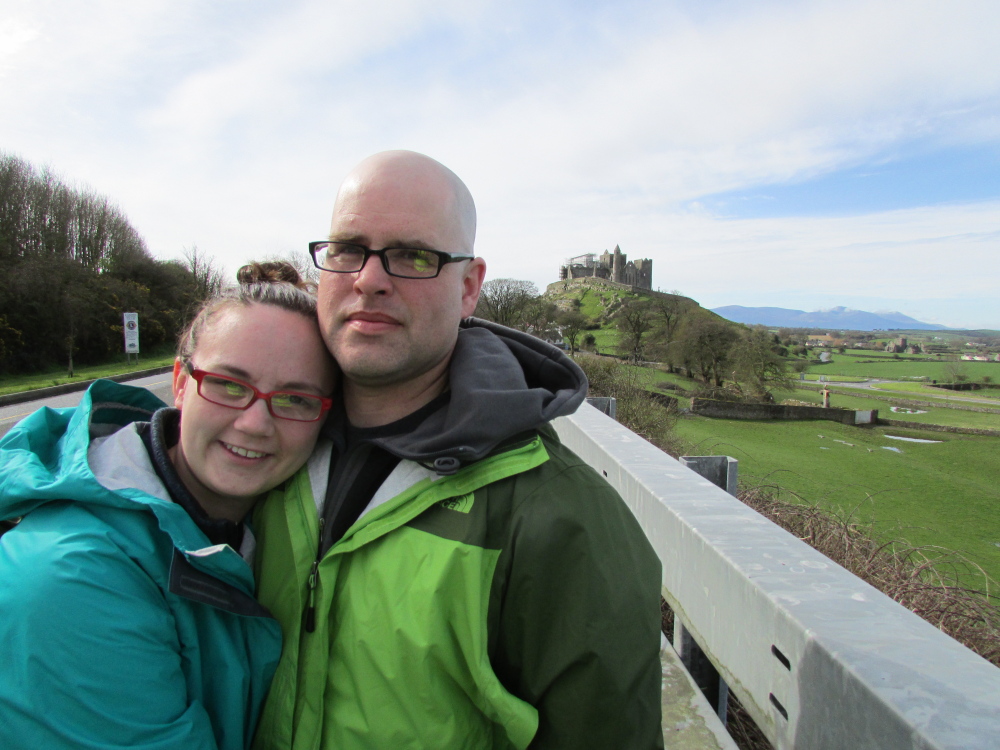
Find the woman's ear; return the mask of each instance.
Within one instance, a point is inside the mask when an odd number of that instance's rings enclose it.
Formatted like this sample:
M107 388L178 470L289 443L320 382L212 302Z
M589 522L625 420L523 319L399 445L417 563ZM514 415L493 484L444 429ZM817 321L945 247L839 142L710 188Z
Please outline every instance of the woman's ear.
M185 389L191 381L190 375L186 367L180 358L176 358L173 367L173 384L174 406L178 409L182 407Z

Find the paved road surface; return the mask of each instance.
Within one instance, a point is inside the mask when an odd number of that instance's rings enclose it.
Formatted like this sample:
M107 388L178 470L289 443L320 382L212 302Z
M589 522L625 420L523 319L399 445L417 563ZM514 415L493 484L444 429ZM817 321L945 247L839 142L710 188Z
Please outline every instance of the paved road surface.
M71 393L4 407L0 407L0 437L4 434L19 421L39 408L45 406L54 407L71 407L77 405L83 396L84 391ZM171 373L167 372L158 375L150 376L128 381L128 385L144 387L169 404L172 400L171 391Z

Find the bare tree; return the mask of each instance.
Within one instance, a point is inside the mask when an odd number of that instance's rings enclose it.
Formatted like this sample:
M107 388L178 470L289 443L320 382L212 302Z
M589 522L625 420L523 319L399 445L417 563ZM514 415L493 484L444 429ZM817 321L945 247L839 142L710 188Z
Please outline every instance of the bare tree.
M520 328L524 326L524 317L532 303L540 296L537 287L529 281L506 278L489 280L483 284L476 310L476 316L513 328Z
M750 391L746 395L753 399L770 402L774 400L770 390L791 388L791 381L786 370L786 362L775 350L776 346L770 333L764 326L755 326L741 330L729 353L729 359L733 374L733 378L739 389Z
M195 279L196 291L199 301L211 298L219 293L225 285L224 273L215 264L214 260L204 252L199 250L195 244L189 248L184 248L183 253L184 259L183 264Z
M534 298L526 305L521 317L521 323L518 328L539 338L549 340L557 336L557 321L559 314L559 310L554 302L542 295Z
M652 330L653 324L650 307L649 299L633 299L624 303L615 316L615 322L620 334L618 349L631 360L637 362L641 361L644 357L645 337Z
M687 317L683 333L684 358L697 366L703 380L718 387L722 385L724 376L727 372L731 348L739 337L734 325L704 313Z
M691 308L691 302L685 298L673 293L669 296L656 296L650 300L650 312L655 327L651 335L651 350L658 360L666 364L671 373L674 369L674 362L678 355L673 346L676 340L676 333L686 313Z
M944 367L946 381L952 383L960 383L969 379L968 372L965 362L961 360L957 356L952 360L947 362Z
M577 347L577 340L589 322L587 318L581 312L574 310L562 313L558 318L559 330L564 339L568 342L570 349L570 355L574 357Z

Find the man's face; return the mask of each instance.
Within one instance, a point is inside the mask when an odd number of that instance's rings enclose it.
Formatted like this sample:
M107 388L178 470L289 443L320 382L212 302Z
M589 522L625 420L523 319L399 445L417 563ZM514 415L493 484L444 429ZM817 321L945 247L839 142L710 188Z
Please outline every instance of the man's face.
M360 273L323 273L320 281L318 310L321 329L326 343L350 382L367 387L386 387L409 381L445 369L455 344L460 320L474 311L485 268L480 258L443 265L439 276L432 279L405 279L388 276L377 257L371 256ZM346 185L339 196L332 223L330 239L356 243L377 250L389 247L421 247L457 254L469 254L456 219L448 191L437 186L399 180L366 179Z

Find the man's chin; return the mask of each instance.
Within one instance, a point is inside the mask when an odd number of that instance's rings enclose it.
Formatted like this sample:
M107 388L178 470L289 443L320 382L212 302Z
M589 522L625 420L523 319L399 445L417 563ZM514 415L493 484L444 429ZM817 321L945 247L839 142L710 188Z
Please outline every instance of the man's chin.
M396 357L379 357L367 356L363 357L341 356L333 354L340 365L344 379L357 385L370 388L390 386L408 379L411 375L410 370Z

